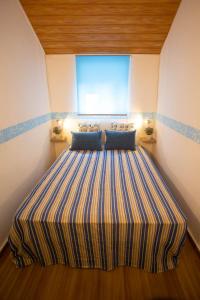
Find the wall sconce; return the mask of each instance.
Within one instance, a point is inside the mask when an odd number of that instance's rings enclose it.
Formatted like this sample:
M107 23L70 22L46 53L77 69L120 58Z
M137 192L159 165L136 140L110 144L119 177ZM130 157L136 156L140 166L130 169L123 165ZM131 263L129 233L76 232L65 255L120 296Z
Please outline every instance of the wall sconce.
M72 131L76 131L77 129L77 121L75 119L71 118L66 118L64 121L63 126L64 130L69 132Z
M56 120L56 126L53 127L53 133L59 135L57 134L61 134L63 129L63 121L61 120Z
M134 124L136 129L140 129L142 127L143 123L143 117L141 115L137 115L134 121Z
M153 134L154 130L152 126L151 127L152 120L148 119L146 122L147 124L147 126L144 130L147 135L150 136Z
M66 141L66 136L64 135L63 126L63 120L56 120L55 123L57 123L53 127L51 131L51 141L54 142L61 142Z

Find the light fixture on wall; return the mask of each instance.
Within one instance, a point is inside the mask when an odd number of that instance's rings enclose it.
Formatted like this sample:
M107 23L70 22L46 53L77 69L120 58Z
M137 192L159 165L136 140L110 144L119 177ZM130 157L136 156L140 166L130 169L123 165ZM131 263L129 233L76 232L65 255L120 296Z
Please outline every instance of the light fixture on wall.
M59 120L61 119L54 121L53 124L51 132L51 141L53 142L66 141L66 137L64 133L63 126L63 120Z
M154 128L153 127L152 120L149 119L145 121L146 125L144 130L150 141L151 140L153 139Z
M56 120L56 124L53 128L53 133L59 135L57 134L61 134L63 129L63 121L61 120Z
M134 125L136 129L140 129L142 127L143 123L143 119L142 115L138 114L135 118L134 121Z
M145 121L146 125L147 125L144 130L146 131L144 132L148 135L152 135L153 133L153 127L151 126L152 122L153 121L149 119Z
M77 120L72 118L66 118L63 123L63 127L66 132L75 131L78 129Z

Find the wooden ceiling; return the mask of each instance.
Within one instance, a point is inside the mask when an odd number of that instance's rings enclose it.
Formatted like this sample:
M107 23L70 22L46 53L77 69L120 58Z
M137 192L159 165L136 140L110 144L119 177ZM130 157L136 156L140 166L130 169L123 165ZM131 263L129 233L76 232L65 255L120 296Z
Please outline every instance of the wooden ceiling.
M181 0L20 0L22 5L43 47L47 54L85 54L100 53L119 54L123 53L130 54L156 54L160 52L173 20Z

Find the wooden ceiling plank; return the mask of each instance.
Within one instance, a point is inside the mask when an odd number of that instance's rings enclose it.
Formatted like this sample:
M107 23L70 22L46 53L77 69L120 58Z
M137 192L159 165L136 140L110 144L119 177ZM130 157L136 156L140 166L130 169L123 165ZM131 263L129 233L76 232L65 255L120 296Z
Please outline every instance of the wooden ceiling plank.
M161 16L174 15L177 9L178 3L161 3L157 4L153 3L149 3L148 5L140 3L136 4L89 4L91 5L86 4L82 4L76 5L77 4L65 5L56 4L48 5L40 4L38 1L33 4L28 4L23 6L28 16L102 16L106 15L110 16L112 15L135 16L146 15Z
M160 48L140 48L142 47L134 48L110 48L112 47L106 48L88 48L84 47L86 48L45 48L45 53L48 54L159 54L160 52Z
M109 41L104 41L102 44L102 41L89 41L79 42L75 41L71 42L63 41L65 42L49 42L43 41L42 45L43 43L44 48L48 47L49 48L56 48L56 47L60 48L67 47L71 48L76 47L74 48L85 47L95 47L99 48L110 47L114 48L115 47L123 48L124 47L132 47L130 48L137 47L135 48L142 47L146 48L149 47L149 48L156 47L161 47L162 43L162 41L154 41L156 42L148 41L139 42L137 41L125 41L127 42L121 41L113 41L107 40Z
M181 0L20 0L20 1L22 5L35 4L36 2L41 4L50 5L56 4L57 5L68 4L66 5L74 4L78 5L83 4L89 4L87 5L94 4L120 4L124 5L125 4L148 4L148 5L153 3L156 4L172 4L177 3L175 4L180 4Z
M45 16L41 18L40 16L31 16L30 20L33 26L54 25L78 25L80 26L85 25L89 25L91 26L103 24L106 25L108 24L113 25L117 24L118 25L132 25L136 24L137 25L141 24L146 25L153 24L158 25L162 24L166 24L170 25L172 23L173 17L174 16L164 16L160 17L156 16L137 16L133 17L129 16L124 17L120 16L86 16L82 17L72 16L64 17L66 16Z
M148 26L141 24L137 24L135 25L99 25L91 26L87 25L81 26L72 25L58 26L51 25L35 26L35 30L38 35L43 34L69 34L71 33L76 34L93 34L102 33L100 34L108 33L119 34L123 33L136 34L166 34L169 30L169 25L167 24L159 24L161 25L149 24Z
M60 33L55 35L55 34L44 33L42 34L38 34L39 39L42 41L49 42L47 41L52 41L56 42L56 41L60 42L64 41L69 42L79 41L77 42L88 41L136 41L140 42L147 41L163 41L167 35L163 34L115 34L109 33L111 34L105 33L107 34L64 34Z

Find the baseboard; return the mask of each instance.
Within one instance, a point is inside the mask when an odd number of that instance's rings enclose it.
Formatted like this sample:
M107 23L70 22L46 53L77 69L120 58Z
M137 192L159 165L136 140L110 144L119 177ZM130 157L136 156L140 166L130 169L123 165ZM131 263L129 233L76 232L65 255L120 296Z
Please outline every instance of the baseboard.
M190 230L189 227L187 230L190 238L191 238L192 241L194 245L197 249L197 250L200 254L200 244L199 246L195 238L194 237L194 236Z
M5 240L0 247L0 254L6 245L8 241L8 239L5 239Z

